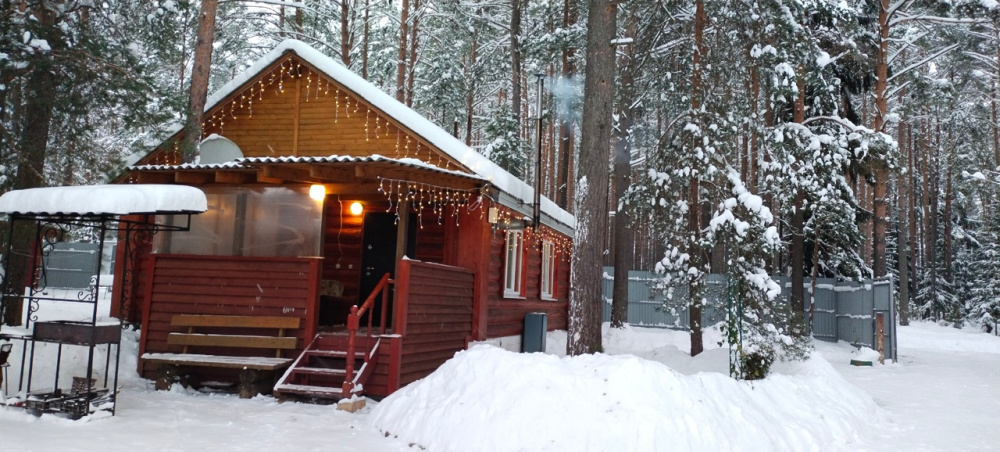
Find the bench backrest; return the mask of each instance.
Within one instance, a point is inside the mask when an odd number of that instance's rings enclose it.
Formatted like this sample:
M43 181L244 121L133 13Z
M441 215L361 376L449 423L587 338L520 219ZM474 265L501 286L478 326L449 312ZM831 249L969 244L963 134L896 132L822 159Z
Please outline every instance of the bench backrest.
M270 349L275 350L276 356L281 357L281 350L291 350L297 348L297 337L285 337L285 329L299 329L301 319L292 317L262 316L185 315L174 315L171 320L171 325L177 327L187 327L187 333L169 333L167 344L184 346L184 353L188 353L188 346ZM207 333L202 332L196 333L195 330L202 328L222 328L277 329L277 334L273 336Z

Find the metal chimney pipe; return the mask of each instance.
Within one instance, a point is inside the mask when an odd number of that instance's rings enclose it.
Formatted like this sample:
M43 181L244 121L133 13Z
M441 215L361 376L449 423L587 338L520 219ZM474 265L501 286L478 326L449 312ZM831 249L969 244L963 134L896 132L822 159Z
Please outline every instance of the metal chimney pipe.
M536 144L535 180L534 191L533 227L537 232L540 228L541 212L540 204L542 184L542 139L543 127L542 123L543 119L542 108L543 103L544 73L537 73L537 100L536 109L537 121Z

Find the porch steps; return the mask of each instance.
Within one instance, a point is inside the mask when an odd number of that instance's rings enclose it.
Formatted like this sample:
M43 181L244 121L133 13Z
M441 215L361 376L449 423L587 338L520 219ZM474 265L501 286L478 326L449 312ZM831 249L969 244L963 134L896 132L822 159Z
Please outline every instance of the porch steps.
M345 392L345 384L348 335L341 333L322 333L317 335L279 380L273 389L274 394L280 398L284 397L295 396L313 399L326 399L333 400L348 399L355 395L362 395L364 386L376 363L378 347L380 343L379 337L370 337L360 336L356 338L353 383L354 390ZM368 363L364 359L365 354L369 356Z

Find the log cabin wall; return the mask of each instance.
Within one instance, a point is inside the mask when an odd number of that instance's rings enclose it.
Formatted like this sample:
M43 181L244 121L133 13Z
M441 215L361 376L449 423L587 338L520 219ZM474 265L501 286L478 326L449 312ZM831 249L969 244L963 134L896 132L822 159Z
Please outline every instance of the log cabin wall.
M177 255L153 255L148 261L152 270L151 280L146 286L146 303L143 318L139 355L149 352L180 353L183 347L167 345L167 337L170 332L186 332L170 325L173 316L179 314L266 316L296 317L302 319L300 329L285 334L299 339L299 349L286 351L285 357L296 357L315 332L315 311L312 307L317 296L320 260L315 258L278 258ZM140 359L139 372L144 378L154 378L155 369L145 369ZM221 353L234 354L240 350L226 349ZM264 335L274 335L274 330L258 332ZM224 380L232 375L221 374L217 377ZM203 349L198 352L212 353L212 349ZM255 334L251 329L242 334ZM216 377L207 373L205 377Z
M505 231L497 230L490 235L490 249L488 279L488 310L486 335L490 338L521 335L523 331L523 322L526 314L534 312L545 312L548 318L547 323L548 330L565 330L567 325L569 274L569 263L566 256L556 256L555 300L541 299L540 294L541 264L541 247L535 244L535 239L526 236L525 241L526 252L523 271L526 276L524 281L525 291L523 298L505 298L503 286L505 250Z

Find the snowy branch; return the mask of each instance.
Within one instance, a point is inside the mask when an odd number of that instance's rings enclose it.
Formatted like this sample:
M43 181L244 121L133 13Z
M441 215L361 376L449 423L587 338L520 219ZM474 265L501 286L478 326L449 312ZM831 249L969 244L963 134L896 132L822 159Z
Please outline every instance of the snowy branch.
M979 25L988 24L990 21L983 19L972 19L952 18L936 16L927 16L919 15L917 16L906 16L890 21L890 26L893 27L909 22L916 22L942 24L955 25Z
M960 46L957 44L952 44L934 53L929 56L898 71L888 78L887 82L890 82L900 75L903 75L912 70L923 65L952 50Z

